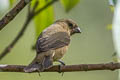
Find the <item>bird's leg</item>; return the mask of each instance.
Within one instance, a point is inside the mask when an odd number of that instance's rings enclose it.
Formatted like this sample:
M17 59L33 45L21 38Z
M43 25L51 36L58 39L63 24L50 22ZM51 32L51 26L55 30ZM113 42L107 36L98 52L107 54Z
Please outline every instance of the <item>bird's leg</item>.
M41 76L40 71L41 73L40 68L36 71L38 71L38 75ZM39 64L39 63L38 62L38 64Z
M61 73L61 67L66 65L65 64L63 61L59 60L57 61L60 63L59 68L59 73ZM62 77L64 73L65 72L62 72Z

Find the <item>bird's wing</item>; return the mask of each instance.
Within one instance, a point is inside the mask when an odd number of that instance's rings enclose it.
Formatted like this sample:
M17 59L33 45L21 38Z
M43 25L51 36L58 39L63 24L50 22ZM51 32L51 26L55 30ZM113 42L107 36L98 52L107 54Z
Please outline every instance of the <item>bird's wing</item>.
M37 53L45 52L49 50L53 50L59 48L69 45L70 41L70 36L65 32L58 32L56 33L55 33L48 37L43 38L42 35L42 33L40 36L38 40L36 45L37 51Z

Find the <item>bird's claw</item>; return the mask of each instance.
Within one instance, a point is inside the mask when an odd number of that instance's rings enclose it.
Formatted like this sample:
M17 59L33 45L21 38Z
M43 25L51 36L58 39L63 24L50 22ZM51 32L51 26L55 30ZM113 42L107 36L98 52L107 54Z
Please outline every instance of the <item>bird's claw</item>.
M65 72L61 72L61 67L66 65L65 64L63 61L59 60L57 61L61 63L59 66L59 71L57 72L62 73L62 77L64 73Z
M63 61L59 60L58 59L59 64L60 62L62 66L65 66L65 63Z

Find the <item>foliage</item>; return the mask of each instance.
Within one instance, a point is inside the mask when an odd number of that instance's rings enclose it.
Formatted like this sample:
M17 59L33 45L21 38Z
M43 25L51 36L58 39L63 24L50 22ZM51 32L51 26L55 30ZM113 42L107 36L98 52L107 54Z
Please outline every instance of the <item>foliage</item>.
M12 7L13 5L16 1L17 0L9 0L9 4L11 5L8 6Z
M52 24L55 18L54 17L54 9L52 4L51 6L50 6L39 14L40 15L36 15L38 16L34 18L35 25L36 39L42 31L51 24ZM70 11L73 7L77 5L77 3L81 0L59 0L64 7L66 12ZM35 9L37 10L41 8L47 4L49 2L53 0L33 0L32 0L31 5L32 3L31 7L33 7L35 5L36 1L38 1L39 4L37 8ZM18 0L9 0L10 6L10 7Z
M53 6L52 5L50 6L39 14L40 15L36 15L38 16L34 18L35 25L36 35L36 39L39 35L41 31L42 33L42 29L43 30L48 26L53 23L54 19L54 15ZM47 4L47 3L51 1L52 0L38 0L39 4L37 8L35 9L37 10L41 8ZM34 1L36 0L32 1L32 6L35 5L36 2Z
M42 31L51 24L53 23L54 19L54 12L53 5L50 6L42 12L36 17L35 17L34 21L35 23L36 37L37 38ZM79 1L80 0L60 0L66 11L70 11ZM49 2L53 0L38 0L39 4L40 5L36 8L39 9L41 8ZM36 0L32 1L32 6L35 5L35 1Z

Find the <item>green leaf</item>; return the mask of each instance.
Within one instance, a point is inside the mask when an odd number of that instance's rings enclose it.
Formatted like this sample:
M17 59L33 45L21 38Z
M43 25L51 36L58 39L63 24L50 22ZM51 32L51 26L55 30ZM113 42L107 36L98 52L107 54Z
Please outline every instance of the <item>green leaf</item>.
M60 0L62 4L67 12L71 10L74 6L78 4L80 0Z
M53 23L54 19L54 15L53 6L52 5L47 8L34 18L35 25L36 37L37 38L42 31L51 24ZM39 2L39 4L36 10L40 9L41 8L46 5L49 1L53 1L51 0L38 0ZM32 5L34 5L36 0L32 0L35 2L32 2Z
M10 7L14 6L12 5L17 1L15 0L9 0L10 6Z

